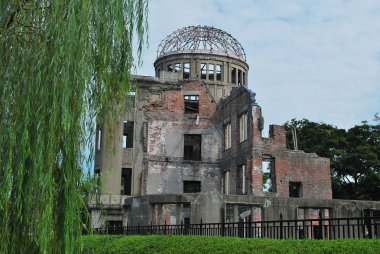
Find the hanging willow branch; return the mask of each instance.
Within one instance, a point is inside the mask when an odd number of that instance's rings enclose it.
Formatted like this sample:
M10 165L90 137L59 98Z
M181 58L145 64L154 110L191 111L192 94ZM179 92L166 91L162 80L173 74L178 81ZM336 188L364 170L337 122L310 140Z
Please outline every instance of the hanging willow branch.
M83 150L89 143L93 128L86 129L85 126L91 126L101 109L108 108L126 98L130 82L130 74L133 67L133 33L137 34L137 55L139 59L146 39L146 30L147 0L102 0L96 1L62 0L18 1L0 1L0 186L0 253L79 253L81 248L80 236L82 230L81 211L85 206L80 191L83 174L84 156Z

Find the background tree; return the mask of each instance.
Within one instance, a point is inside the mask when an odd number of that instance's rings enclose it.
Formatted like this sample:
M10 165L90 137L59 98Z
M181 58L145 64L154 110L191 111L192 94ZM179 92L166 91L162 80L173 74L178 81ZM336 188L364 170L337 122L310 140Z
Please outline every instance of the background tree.
M285 128L289 130L293 126L297 129L298 143L299 149L309 152L314 152L321 156L330 158L331 164L332 185L334 198L357 199L380 200L380 128L379 121L373 125L363 122L361 124L351 128L347 131L325 123L316 123L305 119L301 120L297 120L293 119L285 124ZM293 143L290 131L288 131L287 138L289 148L293 150Z
M81 217L81 210L85 205L82 198L81 182L85 157L83 153L84 149L91 141L94 120L102 108L108 110L111 106L125 99L129 88L131 70L134 66L132 48L134 32L137 32L137 54L139 59L146 37L146 26L147 2L143 0L72 1L64 0L15 0L11 1L0 1L0 195L0 253L80 253Z

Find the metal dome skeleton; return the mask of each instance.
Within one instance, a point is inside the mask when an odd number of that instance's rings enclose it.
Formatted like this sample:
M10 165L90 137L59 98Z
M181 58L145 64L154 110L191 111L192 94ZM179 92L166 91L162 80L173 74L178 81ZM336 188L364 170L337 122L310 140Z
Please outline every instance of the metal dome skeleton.
M233 37L229 34L219 29L213 27L207 26L189 26L177 30L162 40L158 48L157 53L157 58L162 56L171 52L187 50L196 50L207 51L210 53L215 52L219 52L239 58L241 60L246 61L246 55L244 50L240 43Z

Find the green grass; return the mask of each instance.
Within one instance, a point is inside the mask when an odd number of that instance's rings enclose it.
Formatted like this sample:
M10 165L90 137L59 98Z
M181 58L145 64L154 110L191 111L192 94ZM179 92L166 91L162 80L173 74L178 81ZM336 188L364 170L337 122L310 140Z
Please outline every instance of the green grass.
M224 237L186 236L83 236L84 247L83 254L93 254L91 253L102 254L140 253L142 254L161 253L165 254L176 253L186 254L201 253L208 253L217 254L226 253L230 254L237 253L300 253L350 253L354 254L365 253L380 253L380 240L372 239L348 240L283 240L261 239L248 239Z

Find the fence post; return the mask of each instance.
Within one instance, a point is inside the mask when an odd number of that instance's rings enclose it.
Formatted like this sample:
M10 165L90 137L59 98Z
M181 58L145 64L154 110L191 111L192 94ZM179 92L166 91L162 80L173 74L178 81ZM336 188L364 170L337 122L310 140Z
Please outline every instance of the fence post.
M153 235L153 222L151 221L150 234Z
M202 228L202 219L201 217L200 224L200 235L203 235Z
M281 212L280 217L280 239L283 239L283 217Z
M225 222L223 219L222 225L222 229L221 236L224 237L225 233Z
M183 235L184 230L183 225L183 220L181 220L180 234L181 235Z
M164 235L168 234L167 233L167 224L165 219L164 228Z
M138 234L139 236L141 232L140 231L140 223L138 221Z

